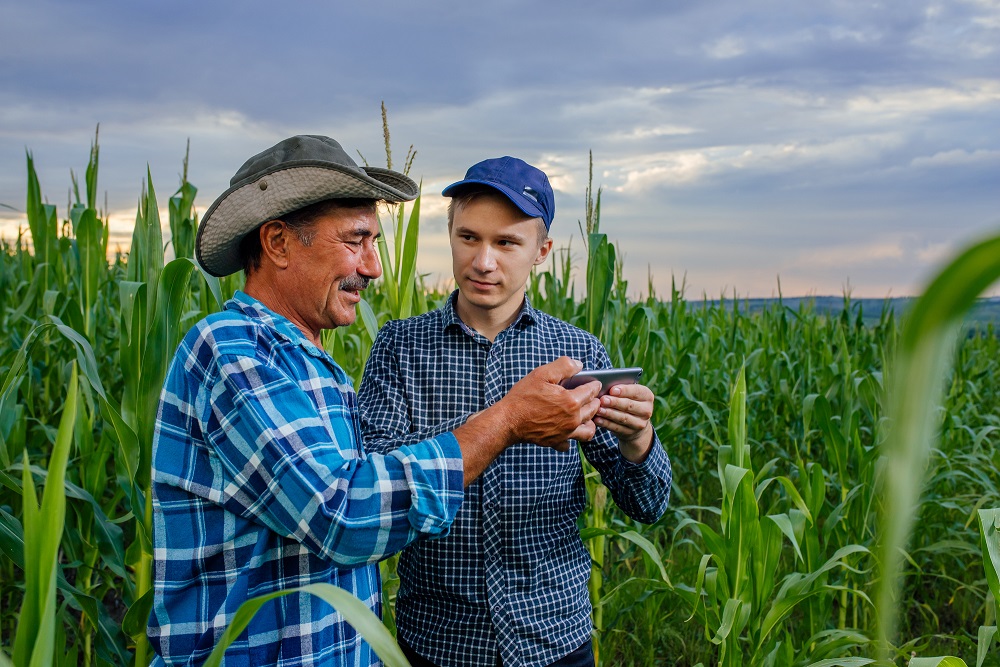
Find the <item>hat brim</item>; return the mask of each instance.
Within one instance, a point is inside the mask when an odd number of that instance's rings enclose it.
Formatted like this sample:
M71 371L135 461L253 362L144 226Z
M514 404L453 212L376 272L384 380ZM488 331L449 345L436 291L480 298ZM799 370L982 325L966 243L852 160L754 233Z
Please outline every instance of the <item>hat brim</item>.
M503 184L492 181L479 179L467 179L451 184L442 191L442 196L451 197L457 195L462 187L473 184L479 184L488 186L502 193L521 211L532 218L542 218L545 222L545 214L541 206L530 198Z
M300 161L286 163L233 185L213 203L201 220L196 238L196 253L200 265L211 275L221 277L243 269L238 246L244 236L266 222L319 201L337 198L368 198L394 203L413 200L419 195L419 188L414 181L401 173L386 169L370 167L353 168L323 161Z

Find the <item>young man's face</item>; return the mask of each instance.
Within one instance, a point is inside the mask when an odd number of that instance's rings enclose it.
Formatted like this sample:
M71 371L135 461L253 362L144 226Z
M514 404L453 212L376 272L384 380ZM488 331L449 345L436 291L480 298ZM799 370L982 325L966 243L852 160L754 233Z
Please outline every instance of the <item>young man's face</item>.
M455 210L450 235L454 274L463 306L483 312L501 308L501 314L510 315L521 307L524 288L532 268L545 260L552 246L552 239L541 240L540 228L545 229L539 218L528 218L499 193L495 196L490 194L476 197Z

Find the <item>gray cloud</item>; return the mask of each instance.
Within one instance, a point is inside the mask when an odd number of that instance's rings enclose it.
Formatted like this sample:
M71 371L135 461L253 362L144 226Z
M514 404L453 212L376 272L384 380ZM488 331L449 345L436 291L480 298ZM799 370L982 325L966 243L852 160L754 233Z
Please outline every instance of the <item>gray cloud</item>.
M490 155L515 154L546 168L557 188L556 242L567 242L582 214L588 150L594 151L596 185L604 185L604 228L626 251L632 284L644 286L648 263L663 290L671 273L687 276L694 295L734 286L743 294L770 294L778 276L797 292L837 293L848 279L859 296L909 293L948 249L997 222L1000 199L1000 1L929 2L709 2L537 3L504 0L486 7L454 1L427 6L394 0L378 3L177 2L168 4L0 0L5 23L0 49L0 203L23 209L25 147L34 152L44 190L54 203L65 202L70 168L82 172L95 125L101 122L102 192L127 221L148 164L163 200L177 184L186 141L191 138L191 180L202 189L197 204L204 210L245 158L291 133L328 132L376 164L383 163L378 103L388 106L397 162L411 143L419 150L414 173L426 186L427 264L447 273L446 248L440 238L443 206L430 200L470 164ZM18 215L0 207L0 225Z

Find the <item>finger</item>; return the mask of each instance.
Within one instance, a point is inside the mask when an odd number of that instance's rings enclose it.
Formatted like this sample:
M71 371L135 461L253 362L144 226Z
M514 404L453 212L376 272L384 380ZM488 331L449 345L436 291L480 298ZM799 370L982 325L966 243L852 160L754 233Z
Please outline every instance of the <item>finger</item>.
M630 398L617 398L605 395L601 398L602 410L610 411L611 410L618 412L636 416L644 419L648 419L652 416L653 408L652 402L641 401L637 401Z
M588 420L582 424L568 436L572 439L580 441L592 441L596 433L596 425L594 421Z
M608 394L614 397L618 397L629 398L638 401L648 401L652 402L654 398L652 391L644 385L638 384L621 384L613 386L610 390Z
M605 429L620 437L624 437L628 438L634 436L643 430L644 426L634 426L629 423L618 422L604 417L595 417L594 420L595 425Z
M600 400L593 398L582 406L580 412L580 419L581 423L585 421L592 420L596 414L597 415L600 410L601 406Z
M540 366L533 371L546 381L557 384L579 372L583 368L583 364L579 361L566 356L563 356L550 363Z
M618 426L631 429L640 429L649 421L640 416L614 410L609 410L602 408L595 417L595 419L600 419Z
M579 387L569 390L570 394L583 406L589 406L591 401L596 400L602 386L600 382L595 380ZM600 406L600 401L597 401L598 407Z
M595 426L602 428L618 436L628 437L635 432L631 429L627 428L618 423L612 421L602 417L596 417L593 419Z
M603 406L594 420L597 425L612 431L617 434L630 436L644 429L649 423L649 417L611 409L604 407Z

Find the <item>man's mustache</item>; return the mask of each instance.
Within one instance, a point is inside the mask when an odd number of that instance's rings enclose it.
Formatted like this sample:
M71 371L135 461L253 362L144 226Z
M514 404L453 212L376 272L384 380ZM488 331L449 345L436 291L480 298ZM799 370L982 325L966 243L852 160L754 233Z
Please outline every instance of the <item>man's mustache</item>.
M339 289L343 291L354 291L366 289L372 279L362 276L356 273L342 280Z

